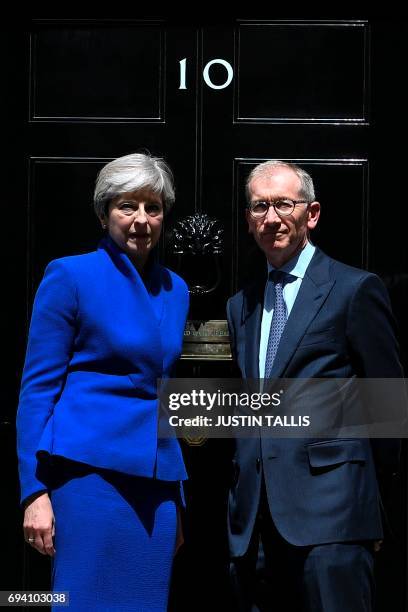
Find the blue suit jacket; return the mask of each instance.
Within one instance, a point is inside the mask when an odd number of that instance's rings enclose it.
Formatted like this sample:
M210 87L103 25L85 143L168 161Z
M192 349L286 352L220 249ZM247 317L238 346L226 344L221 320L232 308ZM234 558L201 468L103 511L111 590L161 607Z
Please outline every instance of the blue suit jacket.
M380 539L382 535L378 488L371 444L368 439L291 439L263 438L255 439L237 439L229 501L229 537L232 556L243 555L248 546L257 513L263 472L270 510L277 529L286 540L295 545L312 545L342 541ZM270 378L343 378L356 377L379 378L398 378L403 376L399 359L394 327L387 291L378 277L365 271L347 266L331 259L317 248L305 275L282 336ZM227 309L233 352L244 378L259 378L259 347L265 278L240 292L229 300ZM393 439L377 445L386 462L396 465L398 459L399 443Z
M45 487L38 468L38 457L46 453L130 474L167 480L181 480L187 477L177 439L157 440L158 410L156 379L167 377L181 352L183 334L188 308L188 290L184 281L171 271L155 263L151 265L146 286L127 256L109 237L102 241L97 251L82 255L62 258L51 262L39 287L34 303L17 417L18 450L22 500Z

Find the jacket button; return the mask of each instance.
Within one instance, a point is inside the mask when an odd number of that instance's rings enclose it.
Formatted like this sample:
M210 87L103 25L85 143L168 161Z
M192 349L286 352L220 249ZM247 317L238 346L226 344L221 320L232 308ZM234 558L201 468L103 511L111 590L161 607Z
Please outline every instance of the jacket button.
M256 469L259 474L261 462L259 456L256 460Z

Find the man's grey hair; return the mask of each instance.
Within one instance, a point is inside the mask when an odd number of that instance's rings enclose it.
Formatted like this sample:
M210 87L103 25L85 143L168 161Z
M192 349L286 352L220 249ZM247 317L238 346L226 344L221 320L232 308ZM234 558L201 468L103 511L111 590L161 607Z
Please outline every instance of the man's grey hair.
M161 158L142 153L133 153L113 160L104 166L98 174L94 193L94 210L98 217L104 216L112 199L122 193L148 188L157 194L161 196L165 209L169 210L175 199L173 174L166 162Z
M315 200L315 191L312 177L304 170L297 165L293 163L276 160L270 160L262 163L253 168L246 181L246 195L248 203L250 202L250 182L256 178L269 176L274 174L275 171L281 167L287 168L293 171L298 177L300 181L299 197L308 201L311 202Z

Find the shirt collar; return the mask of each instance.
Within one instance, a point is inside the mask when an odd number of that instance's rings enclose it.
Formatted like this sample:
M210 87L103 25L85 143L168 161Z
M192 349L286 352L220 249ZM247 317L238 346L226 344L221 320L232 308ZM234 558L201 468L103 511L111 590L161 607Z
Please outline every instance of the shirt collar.
M281 268L281 270L295 277L303 279L307 268L314 254L316 248L313 244L308 241L304 248ZM268 261L267 263L268 273L275 269Z

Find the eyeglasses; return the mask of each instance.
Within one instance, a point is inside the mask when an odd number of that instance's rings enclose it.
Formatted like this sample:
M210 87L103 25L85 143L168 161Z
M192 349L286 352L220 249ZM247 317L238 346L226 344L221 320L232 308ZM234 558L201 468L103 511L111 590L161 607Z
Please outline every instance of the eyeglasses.
M295 200L284 198L286 199L282 199L276 200L272 202L262 201L261 200L252 202L248 205L249 213L256 219L260 219L266 216L268 212L270 207L273 206L276 213L280 216L287 216L291 214L295 208L296 205L302 203L307 204L311 203L305 200Z

